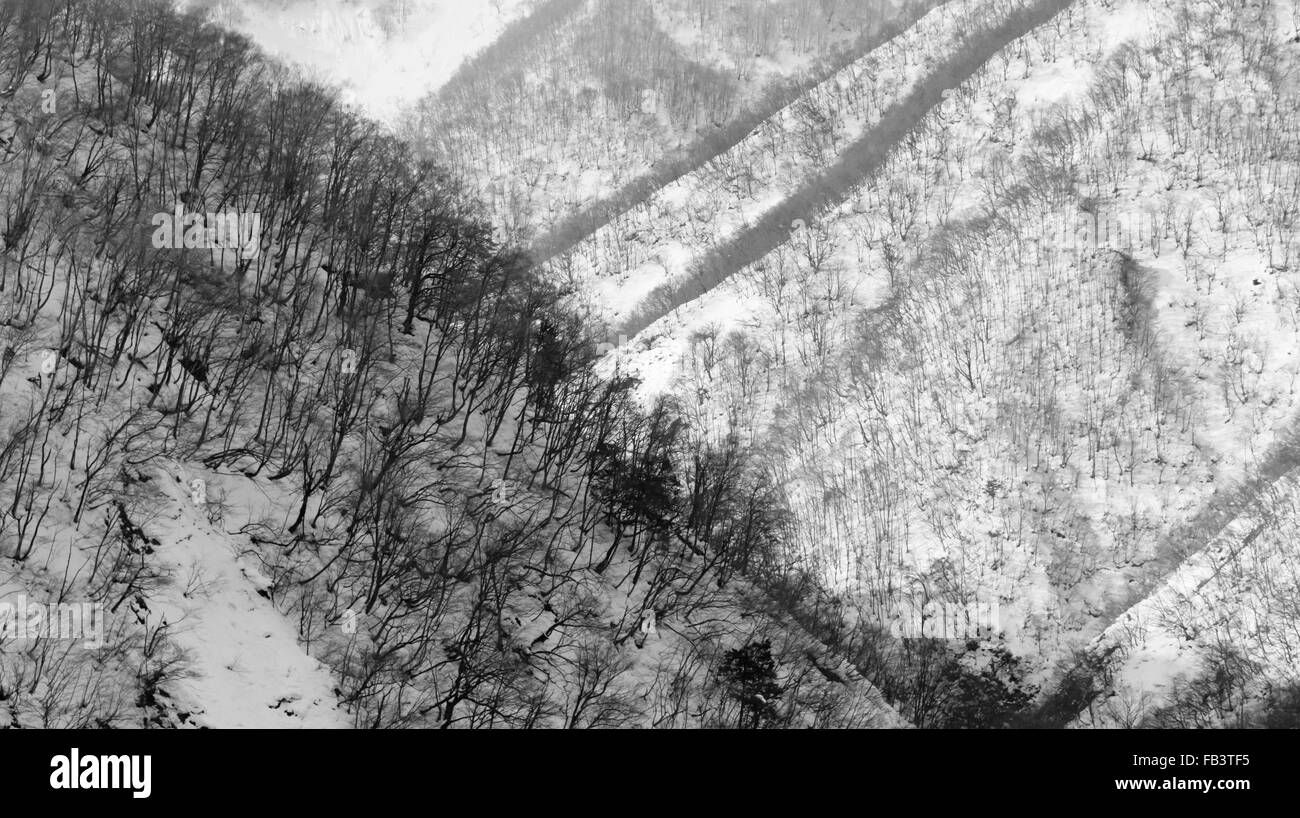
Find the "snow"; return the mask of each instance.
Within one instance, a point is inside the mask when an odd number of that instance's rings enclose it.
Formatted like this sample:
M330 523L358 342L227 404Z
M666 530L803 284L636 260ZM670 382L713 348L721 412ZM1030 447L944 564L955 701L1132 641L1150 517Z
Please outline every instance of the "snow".
M1300 645L1287 631L1295 613L1278 602L1298 586L1294 543L1300 540L1300 474L1278 466L1294 451L1288 435L1300 410L1300 317L1293 309L1300 282L1270 236L1241 221L1224 228L1209 218L1215 199L1249 174L1216 158L1199 168L1150 121L1137 124L1146 154L1126 157L1107 209L1128 222L1152 213L1194 213L1196 246L1178 247L1174 217L1147 245L1126 248L1147 289L1138 297L1116 292L1121 260L1107 251L1057 259L1021 246L963 250L970 268L897 283L880 250L882 201L923 187L920 220L905 249L920 247L952 223L985 215L989 179L1013 173L1046 117L1083 103L1100 80L1097 67L1126 44L1158 43L1172 30L1174 2L1080 0L1061 27L1038 30L998 67L986 66L932 118L950 128L940 142L930 129L841 206L813 221L826 237L799 230L792 241L616 345L598 367L637 375L644 398L670 392L683 400L701 438L734 430L736 404L746 404L748 442L780 444L773 466L791 502L805 555L835 590L858 590L868 569L858 562L866 544L909 584L941 578L998 597L1012 647L1037 654L1042 672L1080 643L1118 656L1112 694L1152 712L1215 644L1240 644L1271 680L1293 673ZM191 660L190 673L168 686L168 695L200 725L218 727L341 727L351 721L337 706L333 675L279 610L259 562L273 552L249 542L248 527L296 507L290 485L171 462L136 492L136 520L156 543L160 582L142 616L155 628L165 627ZM924 43L950 44L964 19L986 0L955 0L777 115L719 160L665 187L573 249L571 275L599 321L617 327L662 284L683 282L706 252L774 210L925 75ZM518 2L412 2L403 28L386 26L395 4L224 4L223 13L270 49L347 88L357 105L385 120L437 87L529 5ZM645 700L683 650L776 628L788 654L813 649L815 640L778 616L746 623L758 603L740 583L687 617L661 619L642 645L613 644L625 667L617 687ZM769 354L766 383L737 401L734 382L700 371L691 353L693 337L748 332ZM0 407L17 417L67 372L46 373L41 336L0 385ZM464 449L482 460L456 477L516 509L546 501L506 482L474 421ZM836 143L813 158L791 149L769 158L766 139L796 130L809 101L827 106ZM598 621L640 618L646 591L586 575L581 583ZM833 242L828 264L773 299L764 271L801 271L797 251L811 241ZM1178 539L1201 509L1217 507L1234 487L1250 498L1201 543ZM557 623L555 612L519 604L511 637L524 654ZM1146 312L1156 339L1140 361L1117 327L1125 298ZM857 324L895 309L905 312L878 341L882 351L858 374ZM77 526L61 504L52 557L69 553ZM1185 416L1162 424L1159 388L1186 396ZM1014 226L1020 238L1051 227L1049 213ZM1082 716L1079 726L1113 725L1114 711ZM874 476L888 467L901 488L893 495ZM878 95L870 104L836 104L863 89ZM1230 76L1211 89L1224 100L1236 95ZM791 418L816 410L818 426L799 428ZM203 479L208 499L197 503L189 494L194 479ZM883 525L871 514L892 503L899 511ZM746 167L760 170L749 190L737 181ZM859 700L880 706L878 694L863 682ZM953 360L966 349L966 386ZM951 195L950 209L936 217L940 195ZM58 474L69 488L85 475ZM621 556L610 577L630 567Z
M858 422L874 444L903 435L905 451L916 451L921 482L907 487L913 510L892 542L908 572L927 573L960 542L966 583L997 590L1008 607L1009 641L1045 664L1107 628L1124 607L1127 590L1158 568L1147 548L1213 500L1249 485L1251 475L1292 451L1284 433L1296 419L1299 327L1289 304L1297 291L1294 271L1275 268L1276 248L1263 245L1258 232L1239 219L1224 231L1214 221L1215 195L1234 188L1229 168L1197 169L1156 130L1142 140L1152 148L1142 160L1126 166L1108 212L1132 227L1173 209L1196 214L1195 235L1202 244L1225 248L1221 259L1206 254L1211 286L1184 259L1166 230L1153 245L1130 247L1150 288L1151 319L1159 334L1160 367L1197 398L1193 433L1162 441L1149 473L1122 479L1069 466L1031 476L1058 497L1075 522L1039 543L985 541L983 532L1000 532L1011 519L1002 495L987 504L968 499L991 480L1006 481L1008 452L995 447L1003 411L971 394L943 408L966 416L941 421L909 437L896 414L882 415L853 406L855 381L837 377L831 385L850 392L840 422L785 472L809 543L815 548L842 536L849 543L880 536L859 528L865 497L824 510L827 485L840 485L833 474L876 469L879 464L859 454ZM985 194L976 183L980 166L1015 152L1044 113L1085 100L1106 57L1125 46L1158 43L1173 30L1175 4L1078 2L1061 27L1051 23L1029 37L1029 65L1013 59L1005 72L988 69L970 82L976 104L957 95L944 105L944 116L954 128L943 161L961 175L952 181L953 219L981 214ZM752 287L755 265L657 320L600 364L641 377L643 397L673 393L696 414L700 434L718 436L734 428L713 380L691 369L689 337L703 331L745 330L753 337L804 341ZM850 305L833 328L849 325L891 296L877 253L853 253L860 223L872 221L873 207L850 202L824 219L839 248L831 263L852 279ZM1199 651L1156 628L1120 672L1118 688L1158 692L1195 666ZM1028 292L1011 294L1004 279L992 279L1007 293L997 310L1042 310L1045 322L1014 329L1001 340L1012 348L1024 342L1024 329L1054 337L1053 365L1059 374L1087 365L1058 326L1069 322L1069 305ZM817 394L824 373L792 365L786 374L766 370L774 384L756 398L758 420L740 431L768 443L767 423ZM938 281L921 284L912 307L929 315L935 340L966 333L979 301L943 301L954 296ZM1192 562L1170 598L1143 606L1249 609L1265 603L1187 581L1204 578ZM1039 562L1050 553L1097 554L1102 562L1092 580L1063 591L1059 565ZM934 411L920 384L940 374L925 368L912 374L882 372L869 383L874 390L912 392L920 399L913 412ZM867 185L867 195L925 176L924 146ZM623 314L643 288L623 289L640 271L634 268L606 286L608 315ZM1085 384L1057 393L1063 415L1081 417L1101 386ZM825 567L831 583L847 583L858 567L835 551ZM990 105L1007 97L1016 99L1014 127L996 124ZM1253 652L1275 677L1283 671L1274 646ZM785 246L764 262L788 270ZM1031 488L1013 487L1032 511ZM1036 45L1066 32L1049 50ZM1224 381L1226 372L1242 376L1235 386ZM867 490L851 479L843 491ZM948 444L946 430L966 436ZM602 272L619 267L602 258ZM1097 644L1113 642L1113 628ZM786 455L792 442L777 438ZM1119 536L1132 521L1130 540Z
M1266 680L1292 679L1300 643L1291 599L1300 585L1296 547L1299 520L1296 503L1300 496L1300 470L1293 470L1258 495L1246 512L1234 518L1205 548L1195 553L1154 591L1123 614L1091 646L1095 655L1107 655L1116 649L1120 658L1111 665L1114 681L1099 704L1079 716L1074 726L1125 726L1116 719L1133 717L1135 711L1148 715L1167 703L1175 684L1201 672L1201 660L1211 649L1232 645L1261 666Z
M373 118L393 124L403 110L445 84L464 61L490 45L507 25L529 13L535 0L365 0L359 3L342 0L293 0L284 4L247 0L214 4L218 12L216 20L245 34L275 58L302 68L307 75L343 89L343 98ZM401 8L408 10L405 19L397 16ZM206 6L211 0L194 0Z
M295 629L268 599L270 583L247 556L240 555L233 539L208 519L207 506L194 503L190 488L193 472L176 463L171 471L158 469L156 482L162 495L146 530L160 541L159 560L177 579L151 605L159 620L177 628L173 638L193 659L192 672L172 689L171 696L202 725L215 728L335 728L351 726L346 714L338 708L329 668L303 651ZM208 485L210 492L222 484L219 477ZM226 497L242 507L244 497Z

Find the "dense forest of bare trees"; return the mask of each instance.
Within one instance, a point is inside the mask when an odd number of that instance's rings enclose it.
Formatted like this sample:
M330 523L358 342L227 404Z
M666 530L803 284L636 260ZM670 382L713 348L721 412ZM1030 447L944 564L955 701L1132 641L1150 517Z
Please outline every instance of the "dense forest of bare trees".
M749 723L743 686L727 682L726 652L762 638L781 694L762 722L871 724L886 713L871 687L807 676L811 640L773 617L745 618L737 601L751 576L780 571L776 544L783 521L771 487L738 446L696 447L671 403L639 410L627 379L600 380L589 367L597 346L524 254L497 241L469 199L443 171L335 102L330 91L295 79L259 56L246 40L150 0L0 5L0 236L0 401L2 584L106 603L115 631L106 648L86 652L53 642L0 644L0 707L14 725L79 726L185 722L166 701L189 670L178 628L150 606L181 582L186 599L204 593L202 577L173 577L158 562L176 518L163 502L169 481L193 488L193 530L222 536L267 575L263 595L297 624L300 643L332 669L341 706L356 726L591 726ZM213 213L261 228L242 246L214 241ZM176 242L158 240L158 221L181 211ZM636 652L656 632L673 635L644 660ZM272 502L246 507L249 486Z
M794 522L786 545L843 591L845 641L865 645L859 664L910 720L927 724L949 650L931 654L878 633L901 602L916 598L959 607L997 587L1012 645L1038 665L1006 676L1001 692L1018 690L1022 674L1061 668L1029 714L1045 723L1068 723L1098 695L1137 696L1115 682L1125 656L1158 629L1188 622L1199 592L1161 601L1161 613L1076 653L1243 512L1272 532L1271 486L1294 466L1294 368L1285 349L1296 334L1294 263L1297 156L1295 54L1272 20L1290 21L1286 3L1170 3L1153 6L1162 27L1119 47L1085 27L1108 3L1081 3L1004 50L925 117L924 124L840 205L806 223L728 282L725 296L755 306L746 326L701 329L692 340L678 395L705 401L687 413L713 432L759 441ZM1298 576L1278 569L1269 539L1257 533L1217 557L1214 572L1233 611L1226 622L1199 625L1193 641L1207 657L1170 700L1126 701L1128 721L1175 724L1214 679L1236 679L1212 722L1254 723L1259 706L1277 713L1294 678L1285 610ZM1085 94L1059 106L1017 98L1015 84L1060 58L1095 66ZM1249 655L1275 657L1262 665L1216 654L1215 644L1250 645ZM1268 594L1244 597L1233 590L1255 574L1271 577ZM1087 696L1064 695L1080 678L1086 668Z
M0 1L0 602L20 594L106 610L102 645L0 636L0 727L204 726L190 683L213 669L192 615L234 605L196 552L217 548L329 678L328 706L352 727L721 727L1294 726L1297 718L1296 493L1300 176L1295 3L1288 0L1163 0L1126 9L1109 0L954 0L948 4L777 0L753 8L694 0L545 2L467 66L394 135L194 12L176 12L166 0ZM681 354L664 389L646 391L609 340L639 335L642 352L662 343ZM1135 684L1135 668L1170 643L1183 646L1163 689ZM938 619L970 636L923 632Z

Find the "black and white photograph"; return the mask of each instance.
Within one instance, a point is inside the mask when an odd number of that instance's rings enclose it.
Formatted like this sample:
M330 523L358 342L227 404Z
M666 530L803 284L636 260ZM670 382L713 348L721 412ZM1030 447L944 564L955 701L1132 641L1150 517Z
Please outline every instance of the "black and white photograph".
M1300 0L0 0L0 733L83 736L35 759L42 791L117 789L152 798L148 757L112 755L112 735L185 730L250 746L287 731L403 731L616 730L632 748L657 731L885 731L859 741L885 756L897 742L1047 729L1062 748L1096 730L1131 737L1118 756L1131 781L1097 773L1093 790L1188 789L1222 806L1251 785L1251 755L1226 740L1192 754L1179 741L1300 727ZM418 746L459 753L453 733L421 733Z

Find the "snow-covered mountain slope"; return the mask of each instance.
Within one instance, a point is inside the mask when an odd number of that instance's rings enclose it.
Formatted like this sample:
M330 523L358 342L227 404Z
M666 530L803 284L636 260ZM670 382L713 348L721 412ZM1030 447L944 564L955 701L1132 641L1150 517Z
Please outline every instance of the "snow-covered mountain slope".
M499 246L445 177L379 128L309 86L286 81L246 41L143 0L96 19L81 61L68 59L94 8L62 5L0 32L5 71L17 79L0 97L0 497L0 602L19 597L98 610L104 630L91 645L66 635L0 632L0 715L6 726L362 726L366 727L891 726L902 723L878 692L776 603L758 566L771 554L776 522L748 469L684 468L690 458L672 413L643 413L627 399L628 384L595 379L579 322L515 249ZM230 243L226 215L250 235Z
M617 346L606 365L643 378L645 394L669 392L688 407L705 439L736 434L766 452L792 507L799 553L863 606L862 622L879 627L912 599L939 599L960 607L983 595L996 596L1007 644L1039 665L1039 682L1050 687L1054 665L1098 634L1183 557L1178 536L1238 486L1258 490L1257 477L1288 461L1295 410L1294 224L1295 134L1284 123L1295 106L1295 5L1245 3L1222 16L1205 4L1078 2L1056 19L1007 47L940 106L844 204L806 220L792 240ZM1150 675L1131 680L1129 692L1149 689ZM1218 50L1210 44L1235 37L1242 47Z
M689 0L502 2L223 2L210 6L324 84L301 86L231 36L142 0L85 26L74 4L1 26L0 171L0 498L0 604L17 597L104 607L101 645L0 635L0 725L321 726L398 727L1256 725L1296 680L1297 379L1299 375L1300 5L1289 0L953 0L939 5L770 0L746 6ZM159 242L152 226L179 206L256 213L260 241L233 249L202 233ZM896 630L936 624L978 627L929 639ZM505 240L546 249L540 266Z

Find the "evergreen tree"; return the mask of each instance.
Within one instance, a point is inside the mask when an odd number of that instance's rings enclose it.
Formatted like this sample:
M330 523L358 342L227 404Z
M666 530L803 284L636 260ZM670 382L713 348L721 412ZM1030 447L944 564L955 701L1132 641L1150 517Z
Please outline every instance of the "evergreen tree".
M761 729L773 726L778 717L776 704L784 692L777 679L776 662L772 655L770 641L765 640L760 642L750 642L742 648L731 650L726 653L719 669L719 676L726 684L729 694L739 702L740 709L737 727L743 729Z

